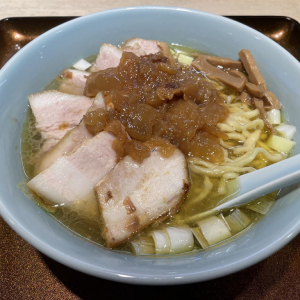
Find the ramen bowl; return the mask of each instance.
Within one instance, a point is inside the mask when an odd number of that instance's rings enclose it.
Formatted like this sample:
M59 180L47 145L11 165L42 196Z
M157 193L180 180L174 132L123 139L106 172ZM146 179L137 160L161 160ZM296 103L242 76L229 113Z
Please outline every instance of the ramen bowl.
M28 104L27 95L40 91L63 70L82 58L98 52L103 42L118 45L130 37L159 40L186 46L216 55L238 59L238 52L242 49L249 49L253 53L270 90L274 92L282 103L285 116L289 123L299 128L300 98L300 64L294 57L270 39L244 25L222 17L194 10L171 7L132 7L101 12L76 19L54 28L33 41L16 54L3 68L0 73L0 124L1 128L0 169L0 214L9 225L23 238L41 252L63 264L88 274L111 280L136 284L179 284L197 282L219 277L232 273L257 263L281 248L299 233L300 189L297 185L285 189L268 214L243 234L227 242L204 251L192 252L180 255L158 256L135 256L105 249L79 237L61 225L24 195L16 185L24 179L20 157L20 138ZM297 144L294 149L294 154L300 153L300 137L297 131L295 138Z

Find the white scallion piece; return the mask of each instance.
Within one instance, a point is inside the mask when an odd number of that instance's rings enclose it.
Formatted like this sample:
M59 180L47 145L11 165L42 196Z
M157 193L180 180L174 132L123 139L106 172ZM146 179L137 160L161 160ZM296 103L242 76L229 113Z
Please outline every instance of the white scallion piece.
M131 242L132 250L133 250L133 254L138 255L144 255L155 254L155 246L151 238L140 238Z
M229 230L230 232L231 230L231 228L225 218L223 214L224 213L220 213L218 217L221 218L221 219L227 227Z
M230 227L232 231L237 232L241 231L251 224L251 219L244 213L239 209L235 209L235 210L225 217L225 219Z
M172 49L170 49L172 56L173 54L174 59L177 59L178 57L178 52L177 52Z
M217 243L227 239L231 237L231 233L227 226L226 225L223 220L222 220L216 216L213 216L202 220L198 222L197 223L209 245L213 245Z
M281 124L281 114L280 110L276 109L273 109L267 112L267 118L270 122L270 123L274 125Z
M270 209L274 202L274 200L272 199L264 199L262 200L257 202L257 200L255 203L247 205L245 208L249 209L265 216Z
M180 53L178 56L178 61L180 64L191 65L192 61L193 61L193 57L188 56L184 54Z
M209 245L207 241L203 235L201 229L198 227L194 228L191 228L192 231L195 237L203 249L207 248L208 246L209 248Z
M268 146L274 150L288 154L292 150L295 145L295 142L285 138L275 135L271 135L269 139L268 139L266 143L267 145Z
M191 229L186 225L182 225L184 226L177 226L171 227L173 226L166 227L166 232L167 230L170 240L170 253L181 253L185 252L190 251L193 249L194 245L194 240L193 235Z
M292 140L296 132L296 127L292 125L285 124L281 124L275 128L278 133L283 137L289 140Z
M74 68L78 70L84 71L88 69L90 66L91 68L91 64L85 60L83 59L81 59L73 65Z
M166 230L162 229L164 230L156 230L151 233L151 235L154 241L156 254L166 254L170 253L170 239L168 234Z

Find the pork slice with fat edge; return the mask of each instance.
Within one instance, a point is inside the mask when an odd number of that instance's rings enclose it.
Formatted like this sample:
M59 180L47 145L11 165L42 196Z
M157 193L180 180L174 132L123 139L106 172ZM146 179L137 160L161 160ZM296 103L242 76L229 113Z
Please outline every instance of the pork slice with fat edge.
M59 158L50 166L27 183L28 187L42 197L53 203L68 205L78 200L83 199L90 194L93 195L94 193L93 189L96 183L112 170L116 163L117 156L112 146L115 137L106 131L102 131L94 137L83 142L70 153Z
M82 120L79 125L78 125L65 134L65 135L55 146L42 156L41 160L38 163L36 167L35 172L37 174L48 168L51 165L60 157L66 154L74 149L78 145L86 139L94 137L88 130ZM90 112L100 108L106 109L106 104L102 93L98 93L94 99L94 102L88 110Z
M158 218L164 216L174 213L180 205L188 188L189 180L186 160L183 154L177 148L169 158L165 158L156 150L152 151L150 156L141 163L137 163L130 156L126 156L115 168L96 185L95 189L104 221L105 225L104 235L108 246L113 247L123 242L127 239L147 226Z

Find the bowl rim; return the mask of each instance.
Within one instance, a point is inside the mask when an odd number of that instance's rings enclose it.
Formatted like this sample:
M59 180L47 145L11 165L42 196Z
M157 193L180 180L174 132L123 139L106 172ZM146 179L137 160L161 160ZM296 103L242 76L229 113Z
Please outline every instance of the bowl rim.
M0 214L7 224L25 240L35 248L51 258L69 267L90 275L119 282L135 284L160 285L185 284L208 280L228 275L241 270L257 263L274 253L284 246L300 232L300 220L291 228L286 232L277 238L272 244L242 261L236 262L222 266L217 271L213 270L207 273L205 277L197 275L195 271L180 278L170 275L158 276L145 274L142 276L129 276L125 274L117 274L112 271L86 264L75 258L69 256L65 253L61 252L50 246L38 238L19 223L17 219L8 211L2 203L0 194ZM66 22L53 28L41 35L24 47L9 60L1 69L0 74L4 73L25 51L29 51L31 47L61 29L80 24L83 20L100 16L105 15L123 12L130 10L174 10L208 16L219 19L225 19L225 17L193 9L170 6L135 6L133 7L125 7L107 10L86 15ZM226 18L227 22L234 23L235 25L255 33L264 39L268 38L264 35L253 29L236 21ZM298 62L293 56L275 42L269 39L275 47L289 54L290 58Z

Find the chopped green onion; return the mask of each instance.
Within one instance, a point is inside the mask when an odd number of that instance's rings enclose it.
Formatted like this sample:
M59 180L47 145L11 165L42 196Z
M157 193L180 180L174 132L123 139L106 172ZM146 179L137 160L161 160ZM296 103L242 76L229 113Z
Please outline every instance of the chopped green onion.
M142 237L144 238L139 238L131 242L132 250L133 250L133 254L138 255L144 255L155 254L155 247L153 241L147 237Z
M74 68L81 71L85 71L86 70L90 67L91 67L91 64L85 60L83 59L81 59L73 65Z
M231 228L227 222L223 214L224 213L220 213L219 215L219 219L220 217L229 230L230 232L231 230Z
M156 254L165 254L170 253L170 239L168 234L166 230L156 230L152 232L151 235L154 241Z
M209 245L213 245L230 237L231 237L231 233L224 221L219 218L215 216L213 216L206 219L200 220L202 221L197 222L202 232L204 237L207 241Z
M198 226L197 228L191 228L192 231L195 237L203 249L207 248L208 246L209 248L209 245L207 241L203 235L201 230Z
M192 61L193 61L193 57L188 56L181 53L178 56L178 61L180 64L191 65Z
M177 53L177 52L172 49L170 49L171 52L173 56L178 54Z
M267 112L267 118L271 124L278 125L276 124L281 124L281 114L280 110L277 109L273 109Z
M212 209L212 210L205 211L197 214L195 215L193 215L185 219L185 222L190 224L191 223L195 223L200 220L208 217L212 215L216 215L217 213L217 211L216 211Z
M194 240L193 235L191 229L186 225L182 225L184 226L172 227L173 226L166 227L166 232L167 230L170 240L170 253L180 253L190 251L193 249L194 245Z
M170 49L172 56L173 54L174 59L178 59L178 52L173 50L174 49Z
M274 150L288 154L293 148L295 144L295 142L285 138L275 135L271 135L266 144L271 148Z
M235 209L234 211L227 216L226 215L225 219L230 227L232 231L237 232L241 231L247 227L249 224L250 226L251 221L249 217L239 209Z
M274 202L274 199L271 199L265 198L252 204L252 203L246 206L245 208L249 209L265 216L270 209Z
M275 128L278 133L283 137L287 139L292 140L296 132L296 127L292 125L285 124L281 124Z

